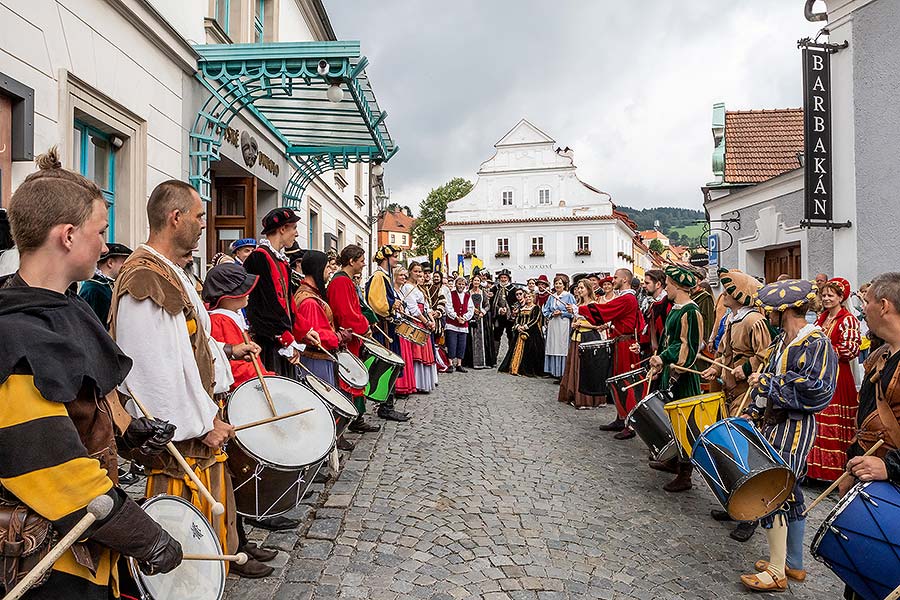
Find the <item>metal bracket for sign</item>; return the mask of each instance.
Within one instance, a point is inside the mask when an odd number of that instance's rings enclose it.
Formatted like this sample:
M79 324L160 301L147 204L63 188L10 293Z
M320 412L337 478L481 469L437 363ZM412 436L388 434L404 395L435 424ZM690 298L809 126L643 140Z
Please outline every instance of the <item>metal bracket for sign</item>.
M808 37L807 37L797 41L798 48L818 48L832 54L849 47L849 40L838 44L828 43L819 43ZM817 40L820 35L829 33L827 29L823 29L815 38Z
M804 219L800 221L800 226L804 228L822 228L836 230L836 229L851 228L853 223L849 220L845 222L821 221L815 221Z

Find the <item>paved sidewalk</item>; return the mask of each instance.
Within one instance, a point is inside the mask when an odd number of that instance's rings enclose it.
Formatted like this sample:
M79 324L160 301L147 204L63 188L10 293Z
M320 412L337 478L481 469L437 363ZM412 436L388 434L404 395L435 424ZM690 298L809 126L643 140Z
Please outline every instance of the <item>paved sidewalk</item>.
M747 545L727 538L728 526L712 521L707 514L716 501L697 473L693 491L671 496L660 489L670 476L646 468L646 449L637 439L619 443L596 429L614 415L610 407L581 412L555 401L557 388L549 381L513 377L490 371L471 371L467 374L441 375L441 387L433 394L412 396L404 406L415 418L406 424L387 423L381 433L362 436L337 480L295 511L306 522L299 532L280 533L252 532L252 538L282 550L274 577L254 581L229 578L227 600L363 598L375 600L405 598L448 600L468 598L498 599L691 599L752 597L737 581L765 552L765 538L761 529ZM810 577L778 597L818 599L841 598L841 582L806 552L805 558ZM834 501L828 500L818 507L807 524L807 545Z

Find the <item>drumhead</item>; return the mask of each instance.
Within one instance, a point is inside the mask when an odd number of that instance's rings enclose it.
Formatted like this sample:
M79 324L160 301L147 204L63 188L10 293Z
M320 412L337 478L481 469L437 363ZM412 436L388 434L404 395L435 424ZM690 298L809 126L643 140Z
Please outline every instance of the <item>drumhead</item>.
M278 415L307 408L314 408L311 412L236 432L236 440L242 449L258 461L274 468L294 469L315 463L326 457L335 443L336 431L334 419L327 405L312 389L290 379L266 375L265 379ZM261 420L272 416L259 381L254 378L240 385L231 395L226 411L228 422L236 426Z
M364 344L365 349L372 354L390 363L402 366L404 362L400 356L389 350L377 342L366 340Z
M583 342L579 344L579 349L601 348L614 345L617 342L614 340L595 340L593 341Z
M337 353L337 360L339 367L338 372L340 379L352 387L361 389L365 387L369 379L368 373L363 363L358 358L348 351L341 351Z
M619 375L608 378L607 381L609 383L617 382L621 380L627 380L633 377L635 381L641 380L645 378L647 373L647 369L643 368L639 368Z
M336 412L350 419L355 419L358 415L358 411L352 402L341 392L324 381L312 375L307 375L305 383L315 392Z
M133 578L144 593L154 600L177 598L181 600L219 600L223 597L226 578L225 563L221 561L185 561L168 573L149 576L140 571L134 559L129 559L129 567ZM222 554L222 550L215 532L200 511L187 501L179 497L160 495L146 500L140 507L175 539L180 543L184 554Z

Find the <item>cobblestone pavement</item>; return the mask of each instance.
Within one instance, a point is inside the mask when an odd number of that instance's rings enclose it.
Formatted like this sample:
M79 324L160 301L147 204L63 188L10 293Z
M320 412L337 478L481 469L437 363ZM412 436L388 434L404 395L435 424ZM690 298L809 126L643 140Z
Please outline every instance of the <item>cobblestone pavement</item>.
M360 598L486 599L692 599L749 597L737 580L757 559L766 557L765 537L761 530L745 545L728 538L729 525L714 522L707 513L716 506L710 490L696 473L693 491L671 496L660 489L670 476L646 468L646 450L638 439L619 443L596 428L613 417L610 406L582 412L556 402L557 387L548 380L519 378L488 371L471 371L467 374L442 375L440 389L429 395L417 395L404 402L414 419L405 424L388 423L381 433L362 437L336 481L296 511L306 521L301 531L267 535L255 530L250 537L281 550L274 577L258 581L228 579L228 600ZM784 597L816 599L841 598L841 582L806 552L805 559L810 575L805 583L792 583ZM828 499L814 512L807 524L807 544L834 503Z

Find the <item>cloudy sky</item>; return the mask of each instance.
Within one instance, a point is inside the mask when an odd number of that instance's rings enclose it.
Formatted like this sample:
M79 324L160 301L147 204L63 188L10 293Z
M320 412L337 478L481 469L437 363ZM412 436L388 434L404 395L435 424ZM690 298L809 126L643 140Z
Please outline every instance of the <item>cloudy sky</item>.
M325 0L338 39L360 39L379 104L388 111L388 127L401 148L385 169L393 201L416 208L428 191L459 175L474 181L480 163L492 156L494 143L523 116L564 146L574 148L579 178L610 193L617 204L636 207L668 206L701 207L700 186L711 179L711 111L714 102L724 101L728 110L797 107L802 101L799 38L815 34L817 27L804 19L802 0L468 0Z

